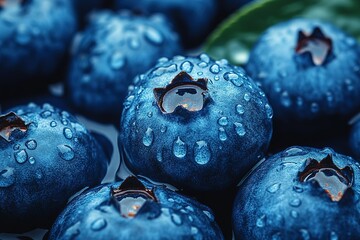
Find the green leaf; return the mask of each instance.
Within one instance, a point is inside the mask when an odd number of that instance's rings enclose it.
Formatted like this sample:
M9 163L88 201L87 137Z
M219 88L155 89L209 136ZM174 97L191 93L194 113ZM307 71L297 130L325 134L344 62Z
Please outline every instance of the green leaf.
M248 58L249 52L259 37L266 29L275 24L284 21L297 17L320 19L331 22L346 32L360 40L360 0L261 0L252 3L246 6L231 16L218 27L211 35L205 44L204 49L209 55L216 59L227 58L232 64L241 65L246 63Z

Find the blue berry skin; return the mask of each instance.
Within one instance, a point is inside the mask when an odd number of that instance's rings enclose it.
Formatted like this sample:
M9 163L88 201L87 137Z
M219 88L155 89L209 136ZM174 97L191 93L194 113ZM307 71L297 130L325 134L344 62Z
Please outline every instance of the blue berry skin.
M136 1L130 0L117 0L115 1L117 9L128 9L134 12L146 15L157 13L161 13L165 15L174 26L177 31L178 31L184 45L189 48L195 47L202 43L206 36L212 29L215 19L217 11L217 0L194 0L190 1L176 0L140 0Z
M351 127L351 129L349 133L350 138L349 136L348 144L351 150L352 155L357 159L360 159L360 122L358 119Z
M319 149L307 147L299 147L295 146L276 154L262 162L245 180L239 187L237 195L235 199L232 216L235 239L357 239L360 234L359 226L360 222L359 186L360 176L359 163L350 157L336 153L330 148Z
M260 83L274 110L274 119L288 125L289 130L298 130L302 131L308 129L316 130L328 128L351 115L360 108L360 47L356 40L331 24L312 19L294 19L271 27L264 33L252 50L246 69L249 75L256 81ZM313 45L314 51L305 50ZM319 44L315 48L316 40ZM319 50L321 54L315 54Z
M150 239L224 239L220 230L215 221L211 210L207 207L193 200L168 189L164 186L154 185L144 180L140 180L142 185L146 187L148 196L143 191L136 188L127 188L132 190L131 194L115 195L113 190L120 188L129 178L124 181L108 184L104 184L92 189L86 191L69 203L65 210L60 214L52 228L48 240L58 239ZM128 199L141 198L146 200L134 215L126 214L123 210L123 200L127 195ZM153 196L156 200L149 198L149 194Z
M92 15L89 26L80 34L76 37L73 46L72 61L68 75L67 82L68 93L71 101L74 105L85 113L102 117L107 116L119 118L122 110L122 104L132 80L136 75L146 71L155 64L157 59L164 56L170 57L180 52L180 48L177 34L172 31L169 26L161 15L155 15L151 17L144 17L132 15L128 12L113 13L108 11L104 11Z
M100 146L85 128L69 113L55 108L48 104L41 106L31 104L14 108L7 114L1 115L0 120L0 166L0 231L22 231L37 227L47 227L62 209L73 194L85 187L95 186L100 183L107 170L107 160Z
M163 58L159 60L157 65L144 74L138 76L124 103L124 109L120 126L119 147L125 151L125 161L129 169L137 174L144 175L156 181L167 182L180 188L205 191L223 189L235 185L245 173L263 157L268 147L272 132L272 110L264 94L251 79L247 76L242 68L230 65L226 60L214 61L205 54L195 57L176 56L170 60ZM180 102L171 102L176 98L180 98ZM159 98L164 89L166 94Z
M0 3L0 88L9 91L14 88L19 89L19 85L30 85L33 87L40 83L47 82L55 76L60 68L76 30L76 22L71 1L67 0L26 0L18 1L6 0Z

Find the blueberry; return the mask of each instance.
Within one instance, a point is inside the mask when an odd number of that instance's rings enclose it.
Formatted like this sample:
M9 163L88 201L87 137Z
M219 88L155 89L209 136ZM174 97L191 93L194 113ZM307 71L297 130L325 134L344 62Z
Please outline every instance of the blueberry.
M50 0L1 0L0 6L0 89L7 89L4 94L13 88L17 91L21 89L20 86L29 85L34 86L42 82L48 82L49 78L55 75L56 71L59 69L76 29L76 21L73 12L72 6L70 0L60 0L56 1Z
M167 182L181 188L197 190L217 190L235 185L240 179L266 152L272 132L272 110L264 94L251 79L247 76L242 68L230 65L226 60L214 61L205 54L195 57L189 57L177 56L170 60L163 58L159 60L157 65L146 73L138 76L124 104L119 140L120 148L124 149L126 156L125 160L127 165L134 173L147 176L156 181Z
M360 177L359 163L350 157L336 153L330 148L319 149L306 147L291 147L265 160L250 174L240 186L234 203L233 214L233 227L236 239L349 239L356 239L360 234L359 226L360 222L360 211L359 196L360 188L358 184Z
M86 191L69 203L65 210L60 214L52 228L50 234L49 239L154 239L223 239L222 233L214 220L214 216L209 208L191 199L170 190L165 187L152 184L144 180L132 176L121 182L101 185L95 188Z
M91 11L93 11L101 7L102 7L104 0L86 0L88 1L80 0L73 0L73 2L74 8L80 21L86 22L85 19Z
M161 13L167 16L167 17L180 34L184 45L191 48L199 45L210 31L215 19L217 6L216 0L194 0L190 1L176 0L140 0L136 1L130 0L115 0L118 9L129 9L137 13L145 14L146 15L156 13Z
M246 68L250 76L261 84L274 110L274 119L288 126L289 130L312 131L324 129L328 129L338 122L347 118L360 108L360 47L356 40L331 24L311 19L294 19L276 25L268 29L261 37L252 51Z
M154 64L158 58L165 56L172 56L180 51L177 35L170 29L164 18L159 15L155 15L149 18L132 15L128 12L114 13L106 11L92 15L90 24L85 31L76 37L73 48L73 57L67 80L69 97L75 106L88 113L103 118L107 116L119 118L121 112L123 100L126 95L128 87L135 75L144 72Z
M99 184L107 171L107 160L100 146L85 128L69 113L45 104L41 107L32 103L26 106L19 106L8 113L0 116L0 166L0 231L21 231L35 227L47 227L65 205L70 196L85 187Z
M352 155L358 159L360 159L360 126L359 115L357 115L357 119L353 119L356 120L353 122L351 127L349 141L348 139L349 146L351 150Z

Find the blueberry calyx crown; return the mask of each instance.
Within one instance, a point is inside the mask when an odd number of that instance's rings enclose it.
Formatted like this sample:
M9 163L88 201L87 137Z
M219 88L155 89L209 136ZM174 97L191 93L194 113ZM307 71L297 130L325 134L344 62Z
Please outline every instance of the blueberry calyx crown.
M18 130L22 132L26 132L29 126L25 124L25 121L13 112L10 112L10 113L3 115L0 116L0 136L8 142L10 142L10 139L11 135L14 131Z
M208 80L204 78L200 78L195 81L186 71L182 71L172 80L170 84L163 88L156 88L153 90L155 98L160 109L164 113L173 113L177 107L181 107L191 112L199 111L203 109L206 98L208 92L207 85Z
M326 157L319 162L317 160L310 158L305 162L306 166L304 170L300 172L299 177L301 182L317 182L319 185L326 193L331 199L332 201L337 202L341 200L345 193L347 189L351 188L353 183L353 170L349 165L341 169L334 164L331 153L326 156Z
M158 201L154 193L153 189L149 189L144 186L135 176L128 176L124 181L117 189L112 189L112 195L118 202L120 206L120 212L123 217L127 218L131 218L135 217L138 212L145 202L149 200L154 202L158 202Z
M331 55L332 49L332 40L324 35L323 33L319 27L315 27L310 35L306 35L303 31L299 31L298 33L298 37L297 44L295 50L297 54L301 54L310 53L312 61L316 66L323 65L329 57Z

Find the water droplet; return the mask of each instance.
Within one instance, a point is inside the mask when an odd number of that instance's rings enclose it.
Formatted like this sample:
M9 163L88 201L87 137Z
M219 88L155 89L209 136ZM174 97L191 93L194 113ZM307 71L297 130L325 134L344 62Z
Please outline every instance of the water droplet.
M144 136L143 137L142 141L145 146L147 147L151 146L151 145L153 142L154 138L154 134L152 129L151 128L147 128L147 129Z
M235 130L238 135L242 137L243 136L246 134L246 131L243 125L243 124L236 122L234 124Z
M32 150L36 149L37 145L37 142L34 140L30 140L25 143L26 147L30 150Z
M317 113L319 110L319 105L316 103L312 103L311 106L311 112L313 113Z
M26 45L30 42L32 37L30 32L27 26L22 24L18 26L17 31L16 38L15 38L17 43L21 45Z
M219 76L215 76L214 79L216 81L220 80L220 77Z
M298 186L293 186L293 190L298 193L302 193L303 192L303 188Z
M210 68L210 72L214 74L218 74L220 72L220 68L218 64L213 64Z
M172 198L169 198L168 201L170 202L174 202L176 201Z
M195 160L198 164L203 165L207 163L208 163L211 158L211 153L207 143L204 141L197 141L194 146L194 154Z
M119 70L123 68L125 65L126 60L124 55L120 52L116 52L110 56L109 63L111 67L115 70Z
M286 149L285 154L286 152L286 156L290 156L301 155L308 153L302 150L304 149L297 147L292 147L288 149Z
M153 115L153 114L151 111L147 113L147 115L150 119Z
M244 97L244 100L248 102L249 100L250 102L250 98L251 98L249 93L245 93L243 99Z
M166 57L162 57L158 59L157 62L157 63L161 63L160 64L168 62L170 60Z
M23 149L14 153L15 159L18 163L25 163L27 161L28 157L27 152Z
M178 215L173 213L172 215L171 213L171 218L174 224L177 225L181 225L182 224L182 220L180 216Z
M290 201L289 204L290 206L295 207L299 207L301 204L301 200L299 199L294 199Z
M43 111L40 115L42 116L40 117L46 118L51 116L52 114L52 112L48 110L45 111Z
M41 179L43 177L43 173L42 173L41 169L37 169L35 173L35 176L37 179Z
M57 125L58 124L54 121L51 121L50 124L51 127L56 127Z
M34 164L35 162L35 158L33 157L29 157L29 160L30 164Z
M63 159L68 161L73 159L75 156L75 154L73 150L70 146L66 145L58 145L57 148L59 152L59 156Z
M256 226L261 228L265 226L266 224L266 215L262 215L262 216L258 218L256 222Z
M172 64L172 65L160 67L157 68L152 71L151 75L156 76L161 76L166 73L170 73L178 71L177 70L177 66L176 64Z
M199 67L204 68L208 66L209 65L205 62L200 62L198 65Z
M330 236L330 240L338 240L338 235L335 233L337 232L331 231Z
M289 95L287 91L284 91L281 95L281 101L282 105L286 107L290 107L292 103L291 102L290 96Z
M221 126L227 126L228 124L228 118L226 117L222 117L218 119L218 124Z
M163 148L162 148L158 150L157 153L156 157L157 161L162 162L163 160Z
M266 189L269 193L273 193L277 192L280 188L281 184L280 183L277 183L273 184L266 188Z
M92 221L91 228L94 231L99 231L103 229L107 226L107 223L105 219L101 218L98 218L100 219L96 219L93 223Z
M195 235L196 234L198 233L198 228L197 228L193 226L191 228L191 234Z
M140 43L138 39L134 38L130 38L128 43L130 48L134 49L138 49L140 47Z
M144 32L145 38L146 39L151 43L157 45L159 45L163 43L163 37L159 31L152 27L147 27Z
M6 167L0 171L0 187L4 188L13 185L15 183L15 179L14 172L15 172L14 168Z
M310 239L310 235L308 231L305 229L300 229L300 233L302 237L303 240L309 240Z
M238 87L242 86L244 82L243 81L238 74L232 72L228 72L224 74L224 79L227 81L231 81L234 85Z
M66 125L64 126L68 125L68 120L64 119L61 120L61 121L63 125Z
M167 131L167 127L165 125L161 125L160 131L163 133L165 133Z
M200 55L200 59L206 63L209 63L210 62L210 58L207 54L203 53Z
M203 213L212 221L214 221L214 217L213 214L212 214L208 211L204 210Z
M227 135L225 129L222 127L220 127L219 130L219 139L222 141L226 141L227 139Z
M197 73L198 76L202 76L203 75L203 71L202 73L201 71Z
M186 61L182 63L180 67L180 69L183 71L187 71L185 72L189 73L193 70L193 66L195 66L191 63L192 62Z
M13 146L13 150L19 150L20 149L20 145L18 144L16 144Z
M236 112L241 115L245 112L244 107L241 105L236 105Z
M294 218L298 218L299 215L297 211L293 210L290 212L290 215Z
M351 47L355 46L356 44L356 40L355 39L351 37L349 37L345 38L346 45L347 44Z
M71 129L66 127L65 127L63 131L63 133L65 137L65 138L70 139L73 137L73 133Z
M179 136L175 142L174 140L173 147L173 153L177 158L181 158L185 157L186 153L187 153L187 149L186 145L180 138Z
M123 104L123 105L125 109L129 109L134 99L134 95L131 95L127 97Z
M271 119L272 119L273 115L273 111L269 104L265 104L265 110L268 118Z

